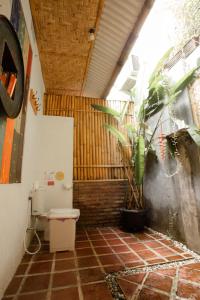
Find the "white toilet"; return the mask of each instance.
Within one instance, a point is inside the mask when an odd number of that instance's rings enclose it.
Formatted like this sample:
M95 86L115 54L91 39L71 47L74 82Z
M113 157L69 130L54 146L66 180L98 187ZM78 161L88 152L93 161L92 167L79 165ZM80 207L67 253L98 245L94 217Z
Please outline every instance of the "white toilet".
M55 208L55 204L51 203L53 207L48 206L48 210L45 212L45 200L38 191L32 195L32 215L37 216L41 223L41 227L44 231L44 239L50 242L50 252L63 251L69 250L72 251L75 249L76 222L78 221L80 214L80 210L66 207L63 202L63 207Z
M49 228L50 251L51 252L69 250L73 251L75 248L76 225L76 222L79 218L80 214L80 210L78 209L66 209L62 208L64 209L51 209L48 214Z

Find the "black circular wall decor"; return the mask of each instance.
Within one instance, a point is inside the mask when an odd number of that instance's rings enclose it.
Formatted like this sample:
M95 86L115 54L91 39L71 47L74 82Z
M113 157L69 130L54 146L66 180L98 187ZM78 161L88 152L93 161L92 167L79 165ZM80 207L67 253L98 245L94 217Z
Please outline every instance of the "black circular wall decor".
M24 90L24 69L23 58L21 49L19 41L16 33L12 25L8 19L4 16L0 14L0 80L0 116L6 116L10 118L15 118L19 115L21 108L23 100ZM16 82L16 84L13 89L13 94L10 98L8 91L12 83L10 78L13 76ZM5 84L6 80L9 81Z

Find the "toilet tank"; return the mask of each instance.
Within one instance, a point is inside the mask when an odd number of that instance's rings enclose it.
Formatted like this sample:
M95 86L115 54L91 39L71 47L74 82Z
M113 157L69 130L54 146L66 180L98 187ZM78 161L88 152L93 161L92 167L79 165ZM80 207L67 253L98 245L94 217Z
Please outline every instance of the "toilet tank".
M32 215L42 215L45 211L44 201L44 197L43 193L39 190L35 190L37 191L33 191L32 196Z

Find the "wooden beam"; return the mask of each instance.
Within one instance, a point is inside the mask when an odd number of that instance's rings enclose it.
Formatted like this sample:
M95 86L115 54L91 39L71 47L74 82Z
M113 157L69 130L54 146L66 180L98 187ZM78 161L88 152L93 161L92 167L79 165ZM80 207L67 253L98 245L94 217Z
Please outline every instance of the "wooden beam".
M137 38L143 24L152 7L154 3L154 0L146 0L141 11L135 24L130 34L122 51L118 61L113 72L109 81L103 93L102 94L101 98L106 99L107 96L117 77L127 59L130 52Z

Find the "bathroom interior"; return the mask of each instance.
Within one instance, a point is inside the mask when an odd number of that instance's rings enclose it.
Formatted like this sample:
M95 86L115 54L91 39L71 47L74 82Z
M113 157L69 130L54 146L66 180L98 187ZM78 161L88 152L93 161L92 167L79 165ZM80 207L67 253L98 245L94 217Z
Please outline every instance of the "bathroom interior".
M122 299L126 300L165 299L173 300L200 299L200 129L200 75L199 70L200 52L199 0L129 0L0 0L0 230L0 299L5 300L103 300ZM140 117L144 115L144 122L140 120L140 129L135 125L137 112ZM147 138L143 144L137 134L142 132ZM127 129L126 139L130 145L124 145L124 133ZM153 99L153 94L157 97L152 106L147 106ZM159 59L167 51L164 63ZM137 152L141 155L137 164Z

